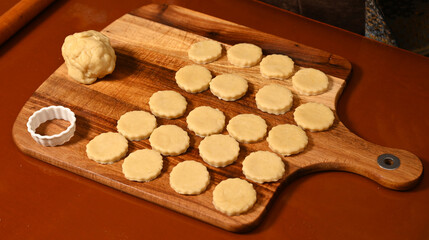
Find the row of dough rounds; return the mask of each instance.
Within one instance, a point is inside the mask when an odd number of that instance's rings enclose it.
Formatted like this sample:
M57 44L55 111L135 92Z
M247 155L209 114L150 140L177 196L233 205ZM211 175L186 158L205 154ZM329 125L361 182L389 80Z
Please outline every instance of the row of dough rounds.
M292 76L292 84L294 89L299 93L305 95L317 95L325 92L328 88L329 83L328 78L322 71L311 68L301 68L294 75L295 68L294 61L288 56L280 54L272 54L263 58L262 49L254 44L246 43L239 43L229 48L227 52L228 61L233 65L240 67L251 67L260 63L260 72L262 76L267 78L286 79ZM208 70L201 66L195 65L187 66L180 70L176 76L176 80L179 86L186 91L195 93L206 90L209 84L211 75ZM221 44L212 40L198 42L193 44L188 51L189 58L196 63L203 64L209 63L214 61L221 57L222 53L222 48ZM191 79L193 73L195 78L201 77L205 79L197 81L200 85L197 87L189 87L186 79Z
M198 93L207 90L210 86L210 91L216 96L220 99L227 101L234 101L244 96L248 88L248 84L246 80L242 77L238 75L232 74L223 74L219 75L212 79L212 75L208 69L202 66L198 65L188 65L183 67L177 71L175 76L176 82L180 88L190 93Z
M112 133L107 133L101 134L89 142L87 146L87 151L88 157L100 163L107 164L112 163L118 160L126 154L128 145L126 139L133 140L140 140L150 137L149 141L153 149L165 155L175 156L184 153L189 146L189 137L186 131L175 125L164 125L157 128L156 118L148 112L142 111L132 111L125 114L118 120L117 129L120 134ZM196 108L190 112L186 120L190 130L195 131L199 136L208 136L201 141L199 148L202 159L212 166L221 167L228 165L235 161L238 156L239 150L239 146L237 141L245 143L253 143L261 140L265 137L267 130L267 125L264 119L254 114L241 114L234 117L230 120L227 129L230 135L217 134L223 130L225 122L225 116L220 110L205 106L201 106ZM297 140L293 128L301 129L293 125L284 124L275 127L269 132L267 140L272 150L283 155L288 155L302 151L303 147L296 144ZM288 126L293 129L278 130L283 126ZM291 139L291 141L284 141L282 136L286 136L286 139ZM306 141L305 132L304 137Z
M225 101L234 101L239 99L246 94L248 88L248 84L247 80L240 76L235 74L222 74L217 76L212 79L212 75L208 69L199 65L187 65L178 70L175 76L176 82L180 88L190 93L198 93L206 90L210 87L212 94ZM293 103L293 97L292 93L288 88L278 84L270 84L260 89L255 96L256 106L262 111L273 114L283 114L288 111L289 111ZM184 111L183 103L180 108L172 106L170 107L177 109L177 114L181 113L179 109ZM178 102L174 105L180 104L184 101L177 97ZM171 115L169 118L174 118L178 115Z

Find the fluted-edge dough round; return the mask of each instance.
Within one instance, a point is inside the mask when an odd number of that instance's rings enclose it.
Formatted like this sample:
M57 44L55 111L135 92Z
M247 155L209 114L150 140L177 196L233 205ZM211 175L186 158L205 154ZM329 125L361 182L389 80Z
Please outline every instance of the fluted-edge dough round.
M90 84L96 81L97 78L102 78L106 75L112 73L115 67L116 57L115 53L112 47L111 47L109 38L101 33L93 30L80 32L66 37L62 47L62 54L67 67L69 76L79 82L85 84Z
M175 75L176 82L180 88L190 93L196 93L201 92L209 88L209 84L212 78L212 76L209 70L202 66L196 65L187 65L178 70Z
M151 135L149 139L152 149L159 151L162 155L167 156L174 156L179 155L185 152L189 146L190 139L186 131L179 127L175 125L162 125L154 130Z
M308 143L308 138L304 130L299 127L295 125L287 124L281 124L283 125L278 125L274 127L269 131L267 139L268 144L271 150L281 155L287 156L298 153L304 150Z
M327 91L329 86L329 81L327 75L321 71L316 69L310 68L303 68L295 73L295 74L292 78L292 84L294 89L299 93L303 95L317 95L323 93Z
M218 134L213 135L209 136L202 140L199 145L199 153L201 157L204 161L212 166L217 167L224 167L228 165L233 163L237 158L239 154L240 149L239 144L235 139L228 135Z
M274 182L279 180L284 175L285 171L285 166L281 158L277 155L271 152L267 151L258 151L250 153L244 160L242 164L243 164L242 170L247 179L252 180L259 183L270 182Z
M160 91L156 92L150 97L149 102L150 110L155 116L163 118L172 119L180 117L185 113L187 105L186 99L180 94L174 91L168 90Z
M244 180L237 178L231 178L223 181L218 184L215 188L213 192L213 203L216 209L225 214L230 216L242 214L252 208L255 203L257 199L257 195L254 189L252 184Z
M120 134L112 132L108 132L106 133L102 133L91 140L86 146L86 151L88 158L89 158L99 163L104 164L110 164L115 162L121 159L127 153L128 149L128 142L126 138Z
M246 94L248 87L248 83L245 79L238 75L232 74L223 74L215 77L210 83L210 91L221 100L230 101L234 101L240 98Z
M256 105L261 111L276 115L283 114L290 110L292 106L293 102L293 94L288 88L278 84L271 84L265 86L258 91L255 96Z
M200 106L191 111L188 115L186 119L187 125L189 129L199 136L205 137L222 131L225 125L225 116L222 111L211 107L205 106Z
M227 130L229 134L239 142L247 143L251 143L256 142L261 140L265 137L267 129L267 125L264 119L256 115L252 114L239 114L230 120L227 126Z
M303 128L312 131L320 131L327 130L334 123L335 117L333 112L330 108L320 103L310 102L301 105L295 109L294 115L294 119L297 124Z
M235 45L228 49L227 53L228 61L233 65L240 67L251 67L257 64L258 64L261 59L262 55L262 49L259 47L253 44L247 43L240 43Z
M186 160L176 165L172 170L170 174L170 185L177 193L181 194L190 195L194 195L202 193L207 187L210 181L210 176L208 171L206 167L202 164L196 161L190 160Z
M145 111L131 111L126 113L121 116L117 123L117 128L119 133L120 133L128 139L133 141L134 140L140 140L148 138L152 132L157 126L156 118L151 114Z
M163 166L163 162L162 157L160 153L156 151L148 149L140 149L128 155L124 160L122 167L122 171L124 175L128 180L141 182L145 182L150 181L156 178L161 172Z
M206 41L202 41L192 44L188 51L188 55L189 59L196 63L203 64L209 63L214 61L221 57L222 53L222 49L221 44L212 40L208 40Z
M285 79L291 76L294 70L294 64L293 60L289 57L285 55L277 54L273 54L267 56L263 58L260 64L260 71L262 76L269 78Z

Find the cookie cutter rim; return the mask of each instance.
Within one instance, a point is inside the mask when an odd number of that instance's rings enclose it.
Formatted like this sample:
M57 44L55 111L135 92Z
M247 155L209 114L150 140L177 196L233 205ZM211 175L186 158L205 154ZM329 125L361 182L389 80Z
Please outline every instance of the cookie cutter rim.
M44 146L54 146L61 145L70 140L74 134L76 126L76 118L74 112L68 108L61 106L48 106L40 109L32 114L29 118L27 122L27 130L31 135L34 140L38 143ZM68 121L70 124L67 129L57 134L51 135L40 135L34 131L44 122L55 119L62 119ZM37 125L37 120L39 122Z

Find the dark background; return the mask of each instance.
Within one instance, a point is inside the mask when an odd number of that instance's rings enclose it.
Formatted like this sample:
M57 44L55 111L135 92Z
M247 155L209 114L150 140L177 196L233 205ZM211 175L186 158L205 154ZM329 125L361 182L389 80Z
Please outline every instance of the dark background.
M429 0L348 0L344 1L332 0L259 0L266 3L331 25L345 29L358 34L373 38L374 34L383 40L389 38L395 42L395 46L428 56L429 54ZM390 33L385 36L380 36L380 32L387 31ZM373 2L370 6L369 2Z

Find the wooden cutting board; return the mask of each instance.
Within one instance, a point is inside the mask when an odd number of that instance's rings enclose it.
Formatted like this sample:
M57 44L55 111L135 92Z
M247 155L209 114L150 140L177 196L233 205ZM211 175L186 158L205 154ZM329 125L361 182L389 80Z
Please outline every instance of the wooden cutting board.
M145 6L123 16L105 28L102 32L110 38L117 55L117 65L114 73L91 85L80 84L68 77L66 66L62 65L41 85L25 104L18 116L13 128L13 137L18 147L25 153L46 162L149 201L231 231L248 231L260 221L280 188L294 178L311 172L332 170L349 171L369 178L388 188L405 190L414 186L422 174L422 164L416 156L406 151L382 147L365 141L352 133L337 118L331 130L315 133L307 132L310 142L303 153L283 158L286 164L286 174L279 182L262 184L252 182L257 192L257 202L251 210L239 216L227 216L216 210L212 204L212 191L221 180L232 177L245 178L241 170L243 158L255 150L269 150L266 140L253 144L241 144L240 156L234 164L223 168L214 168L204 163L199 157L198 144L202 140L187 129L185 117L194 107L205 105L216 107L224 112L228 120L239 113L254 113L265 119L270 129L275 125L294 122L292 112L300 104L311 101L323 103L333 109L351 71L351 64L342 57L239 25L176 6L154 4ZM263 113L256 108L254 97L258 89L267 84L274 83L285 85L293 91L290 80L281 81L262 78L259 72L259 66L248 68L237 68L228 63L225 54L218 60L205 66L215 75L226 73L236 73L249 80L249 92L241 99L234 102L223 102L207 91L197 94L186 93L175 84L174 75L179 68L192 63L187 56L187 50L192 43L208 38L222 42L226 50L235 43L248 42L261 46L265 54L279 53L289 55L298 66L318 68L328 74L330 82L329 92L316 96L302 96L294 92L294 103L291 111L279 116ZM158 124L175 124L188 131L191 138L191 146L185 154L175 157L164 157L164 167L160 176L151 182L139 183L126 180L121 171L122 160L110 165L100 165L86 157L85 145L98 134L109 131L116 131L116 122L122 114L137 109L149 111L148 99L154 92L167 89L174 90L186 97L189 105L185 116L175 120L158 119ZM76 135L65 145L54 147L44 147L37 144L26 130L27 119L35 110L52 105L63 105L74 111L77 117ZM169 173L176 164L187 159L199 160L208 167L212 180L205 192L196 196L186 196L175 193L169 186ZM394 170L382 169L377 162L377 157L385 153L395 154L400 160L400 167ZM129 143L129 152L150 147L148 140Z

